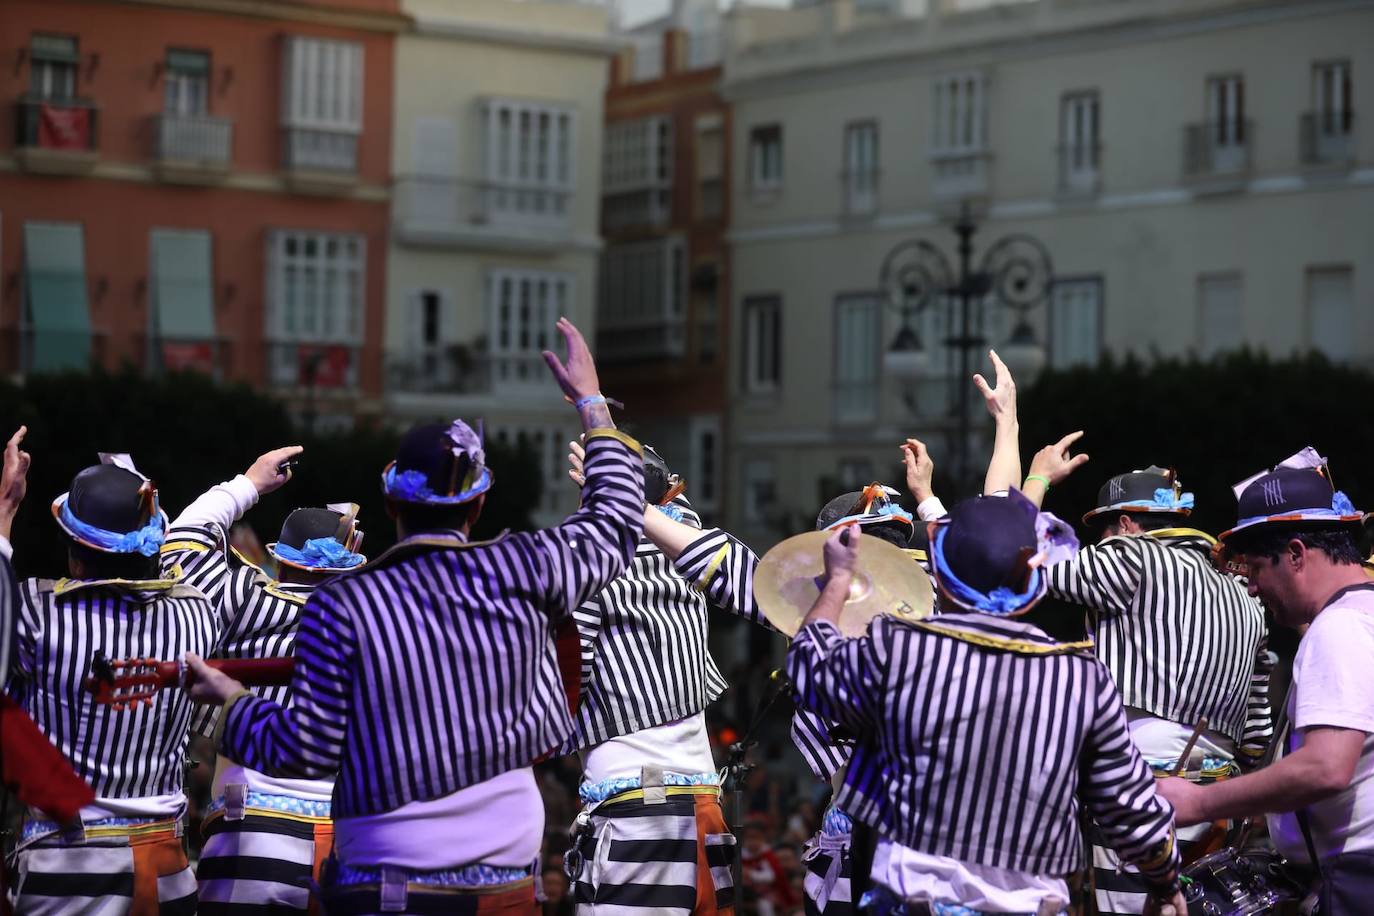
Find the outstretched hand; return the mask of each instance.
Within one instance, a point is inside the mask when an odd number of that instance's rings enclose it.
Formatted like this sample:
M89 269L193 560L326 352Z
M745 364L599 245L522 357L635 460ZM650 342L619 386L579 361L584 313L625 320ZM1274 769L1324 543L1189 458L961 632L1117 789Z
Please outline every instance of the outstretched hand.
M908 438L901 447L906 473L906 482L908 490L918 505L933 496L933 482L934 464L924 443L914 438Z
M564 362L552 351L543 351L542 355L552 374L566 396L574 401L597 395L600 389L596 366L586 342L581 333L566 317L561 317L555 326L564 338L567 354Z
M304 450L302 446L289 446L270 451L260 456L245 473L256 488L260 496L270 493L284 485L292 476L290 466L283 468L283 464L301 454Z
M21 426L6 443L3 460L3 469L0 473L0 514L12 518L25 497L27 489L27 475L31 462L31 455L20 448L21 444L27 433L27 426Z
M1088 454L1070 455L1071 446L1083 436L1084 432L1080 430L1066 435L1057 442L1041 449L1032 460L1029 471L1029 476L1041 476L1049 480L1051 485L1057 485L1089 460Z
M1014 422L1017 418L1016 391L1014 379L1008 368L994 350L989 350L988 354L994 366L996 387L990 387L984 376L980 374L973 375L973 382L984 398L988 411L997 423Z

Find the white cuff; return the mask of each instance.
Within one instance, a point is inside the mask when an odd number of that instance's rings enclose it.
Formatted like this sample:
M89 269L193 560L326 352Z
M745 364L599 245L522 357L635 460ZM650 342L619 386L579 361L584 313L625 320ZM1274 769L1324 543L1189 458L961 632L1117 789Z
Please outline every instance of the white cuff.
M948 514L942 502L937 496L931 496L921 502L917 507L917 515L923 521L927 522L934 521Z
M226 531L250 508L258 501L259 496L256 487L246 475L241 474L230 480L219 484L200 496L173 521L173 527L206 525L212 523L217 524Z
M11 561L13 554L13 548L9 539L0 535L0 557L7 561Z

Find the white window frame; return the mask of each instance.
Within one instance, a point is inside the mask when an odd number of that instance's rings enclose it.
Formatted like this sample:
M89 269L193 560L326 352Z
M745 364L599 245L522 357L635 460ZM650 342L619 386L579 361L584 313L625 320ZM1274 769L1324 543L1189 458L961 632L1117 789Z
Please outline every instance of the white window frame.
M1206 86L1207 122L1206 127L1209 138L1209 144L1213 150L1244 147L1248 141L1245 124L1245 96L1243 75L1238 72L1208 76Z
M1104 282L1101 274L1075 277L1056 278L1050 300L1048 334L1050 365L1057 370L1083 366L1095 366L1101 359L1103 348L1103 323L1105 315ZM1082 347L1069 345L1068 338L1081 335L1086 324L1083 314L1085 307L1091 314L1091 337L1090 352L1085 354Z
M1346 136L1351 132L1353 112L1353 87L1351 62L1347 59L1314 62L1312 69L1312 112L1316 119L1316 128L1319 134L1327 136Z
M869 118L847 122L844 131L843 160L844 164L843 181L846 213L850 215L868 215L877 211L877 197L880 169L880 127L877 119Z
M745 297L742 309L743 333L741 338L744 350L741 362L744 370L744 393L750 395L766 395L775 393L781 386L783 337L782 332L782 298L776 294Z
M1322 341L1317 338L1322 335L1327 338L1327 344L1318 350L1334 362L1347 362L1359 355L1356 334L1356 292L1354 270L1350 265L1323 265L1307 268L1305 274L1304 293L1305 299L1304 322L1305 342L1308 349L1317 350ZM1318 323L1324 320L1330 322L1332 316L1322 316L1317 313L1319 305L1316 294L1316 286L1319 281L1334 281L1343 282L1346 294L1340 305L1343 315L1334 316L1334 322L1342 326L1319 335Z
M1100 127L1101 102L1099 90L1093 89L1068 92L1061 96L1060 115L1061 182L1065 190L1089 191L1096 189L1099 179Z
M484 153L484 210L490 218L508 222L563 225L568 221L571 195L576 182L577 112L572 105L489 96L479 101Z
M1245 292L1243 275L1238 271L1200 274L1197 279L1198 350L1203 359L1207 359L1220 354L1234 351L1243 347L1246 339L1245 328ZM1217 291L1224 290L1229 291L1228 287L1234 287L1236 300L1235 305L1236 315L1230 316L1237 330L1233 338L1220 343L1208 340L1207 329L1213 322L1208 314L1209 306L1214 307L1218 305L1216 297Z
M882 326L882 304L877 295L870 293L851 293L836 296L833 306L834 351L833 356L833 418L837 424L867 424L877 419L881 388L880 362Z
M752 126L749 133L749 163L750 191L757 193L772 193L781 189L784 179L784 135L781 123L774 122Z
M209 112L211 56L209 52L178 48L169 50L169 57L164 76L164 114L182 117L206 116ZM170 63L171 50L188 55L196 54L205 57L206 68L202 73L175 67Z
M279 383L294 383L299 371L299 345L328 345L348 347L351 354L350 388L357 383L358 353L365 333L367 289L366 283L367 239L360 234L278 229L268 233L266 335L270 344L270 376ZM313 246L314 254L305 253Z
M364 48L360 43L296 35L284 37L284 65L282 126L354 134L362 133L363 124Z
M697 415L690 418L688 423L689 445L689 470L687 495L694 508L703 513L717 511L721 503L722 467L724 456L722 445L722 426L720 415Z
M75 98L79 73L79 38L73 35L41 33L31 35L29 48L30 62L30 75L28 91L44 100L65 101ZM70 43L71 60L64 59L66 52L45 51L40 47L44 41L52 43Z
M941 156L964 155L986 152L987 145L987 75L980 71L964 71L940 75L933 81L933 122L931 136L931 152Z
M542 365L541 351L554 347L553 325L560 315L574 315L575 275L570 272L501 267L488 270L485 280L485 297L488 319L488 343L493 385L530 385L542 387L548 384L547 370Z

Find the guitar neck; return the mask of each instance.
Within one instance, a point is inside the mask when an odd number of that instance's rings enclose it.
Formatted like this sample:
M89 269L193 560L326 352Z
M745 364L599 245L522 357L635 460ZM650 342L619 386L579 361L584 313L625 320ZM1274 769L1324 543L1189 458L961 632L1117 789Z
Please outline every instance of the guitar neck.
M290 684L294 668L294 658L282 658L254 659L207 659L207 664L249 687L264 686L286 686ZM163 686L177 686L180 674L180 663L170 662L159 666L159 678ZM188 684L194 681L188 670Z

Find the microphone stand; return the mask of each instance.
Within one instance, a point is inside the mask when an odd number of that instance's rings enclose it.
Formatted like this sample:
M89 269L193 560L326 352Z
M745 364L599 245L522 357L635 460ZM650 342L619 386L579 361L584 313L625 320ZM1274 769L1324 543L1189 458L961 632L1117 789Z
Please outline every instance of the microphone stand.
M791 686L780 668L769 673L767 687L744 734L740 739L729 746L725 766L724 792L731 798L730 831L738 838L742 837L743 823L744 785L747 775L757 766L747 762L748 751L758 744L756 733L767 714L778 700ZM735 845L732 866L733 879L737 894L737 905L743 903L742 864L742 843L738 839Z

